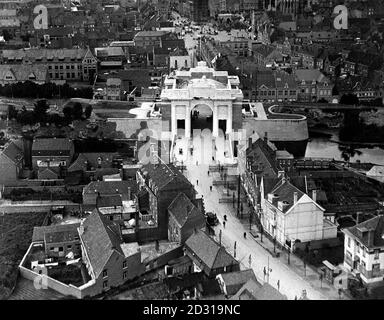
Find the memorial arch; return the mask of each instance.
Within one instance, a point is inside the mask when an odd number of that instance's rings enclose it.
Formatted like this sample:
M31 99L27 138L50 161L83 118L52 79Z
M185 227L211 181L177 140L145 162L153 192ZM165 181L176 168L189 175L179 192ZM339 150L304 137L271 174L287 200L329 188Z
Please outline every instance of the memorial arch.
M162 91L161 96L161 100L171 104L170 118L172 135L178 135L184 129L186 139L191 137L195 118L198 108L203 108L207 111L207 106L211 111L209 118L213 137L219 137L220 129L226 134L231 133L233 129L234 117L236 113L236 119L241 119L241 112L243 97L242 91L239 88L239 78L236 76L229 76L226 71L216 71L212 68L209 68L205 62L199 62L197 68L192 68L188 71L182 70L170 75L166 78L164 83L165 87Z

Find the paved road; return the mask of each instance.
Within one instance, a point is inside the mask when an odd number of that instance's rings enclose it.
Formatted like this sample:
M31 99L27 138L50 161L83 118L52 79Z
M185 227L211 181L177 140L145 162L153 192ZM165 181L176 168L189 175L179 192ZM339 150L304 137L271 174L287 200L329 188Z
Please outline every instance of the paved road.
M187 167L185 174L194 185L198 193L204 197L206 211L212 211L216 213L220 221L223 221L223 215L227 215L228 221L224 229L222 224L216 227L216 236L222 229L222 243L232 255L234 252L234 243L237 242L236 258L241 261L242 269L249 268L249 257L251 254L251 266L260 282L263 282L264 278L263 270L265 266L269 265L272 270L270 274L269 283L277 289L277 281L280 280L280 291L290 299L301 296L303 290L306 290L308 298L315 300L337 299L337 293L335 289L326 288L320 289L320 285L318 279L315 275L307 275L306 279L293 270L284 263L280 259L272 257L270 253L263 248L248 234L247 240L243 236L244 232L249 232L249 226L247 223L243 225L236 217L236 212L231 203L219 203L219 199L223 193L223 188L214 187L211 193L210 189L215 174L218 179L219 174L207 173L209 165L213 161L209 159L212 154L212 148L205 145L200 141L200 135L193 138L194 154L191 158L187 151L183 151L184 161ZM196 161L201 159L202 155L207 161L196 165Z

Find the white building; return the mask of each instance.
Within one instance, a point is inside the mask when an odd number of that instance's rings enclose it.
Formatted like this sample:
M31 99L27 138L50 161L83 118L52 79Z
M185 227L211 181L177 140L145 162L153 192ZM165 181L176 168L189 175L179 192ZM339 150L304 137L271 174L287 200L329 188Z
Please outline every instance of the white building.
M179 48L177 48L172 52L171 52L169 56L170 60L170 69L173 70L177 69L178 70L184 69L188 69L192 67L192 61L191 57L187 51L185 49L183 50Z
M382 281L384 280L384 216L378 216L349 228L343 230L344 236L344 267L356 275L359 275L366 284Z
M161 93L161 101L171 103L171 112L170 119L172 136L177 135L179 129L185 129L185 138L191 138L191 117L196 108L202 106L210 110L212 117L212 133L213 137L219 137L219 128L223 130L226 134L232 133L232 129L236 129L233 125L240 128L242 119L241 113L243 97L243 93L239 87L240 83L238 76L229 76L227 71L216 71L212 68L209 68L206 63L201 61L196 68L192 68L188 71L184 70L176 70L174 75L167 76L164 82L165 87ZM237 123L234 119L238 119Z
M324 217L324 210L316 201L316 191L313 192L312 198L291 184L287 179L283 178L275 185L265 198L263 197L264 193L264 177L261 182L261 210L262 208L261 221L265 232L271 235L277 242L286 247L293 249L295 241L306 242L316 240L320 240L337 237L337 226Z

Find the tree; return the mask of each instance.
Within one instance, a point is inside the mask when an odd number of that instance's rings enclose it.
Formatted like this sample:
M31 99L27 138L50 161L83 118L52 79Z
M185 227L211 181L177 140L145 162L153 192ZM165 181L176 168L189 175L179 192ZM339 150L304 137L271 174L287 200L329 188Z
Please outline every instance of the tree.
M22 124L25 125L32 125L36 123L35 113L32 111L24 111L26 112L22 112L17 115L17 121Z
M359 100L357 96L353 94L349 93L350 94L344 94L341 98L339 103L341 104L348 105L357 105L359 104Z
M83 113L83 108L81 104L82 103L76 102L73 107L72 114L74 120L81 120Z
M72 108L68 105L64 107L62 111L63 111L64 117L65 118L67 122L71 122L72 118Z
M2 35L5 41L10 41L8 40L12 39L12 36L8 30L4 29L2 32Z
M85 109L84 114L87 120L88 119L89 119L92 113L93 108L92 107L91 105L87 105Z
M9 119L16 119L18 114L18 112L15 107L16 106L10 105L8 107L8 115Z
M43 122L46 120L47 112L49 106L47 102L47 100L43 99L42 100L38 100L35 104L34 109L34 115L37 122Z

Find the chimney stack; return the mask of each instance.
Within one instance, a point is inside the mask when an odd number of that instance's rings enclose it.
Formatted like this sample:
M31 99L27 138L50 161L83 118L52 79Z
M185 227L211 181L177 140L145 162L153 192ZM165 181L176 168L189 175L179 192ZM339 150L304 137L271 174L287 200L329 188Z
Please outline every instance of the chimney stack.
M298 193L296 192L294 192L294 204L296 204L298 200Z
M264 137L264 141L267 142L268 142L268 132L265 132Z
M373 246L373 242L374 238L373 234L374 232L373 230L369 230L368 233L368 244L369 246Z
M315 203L317 200L317 190L312 190L312 199Z
M83 220L81 220L79 230L79 235L82 236L84 232Z

